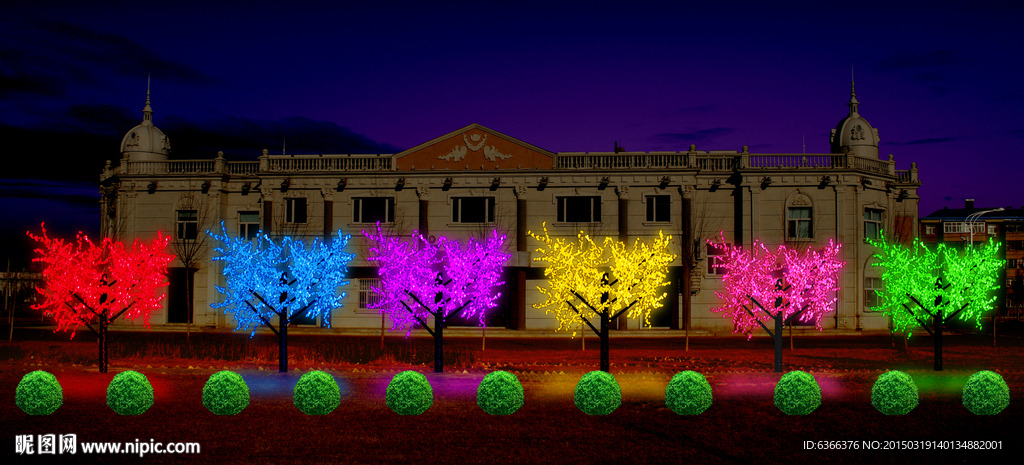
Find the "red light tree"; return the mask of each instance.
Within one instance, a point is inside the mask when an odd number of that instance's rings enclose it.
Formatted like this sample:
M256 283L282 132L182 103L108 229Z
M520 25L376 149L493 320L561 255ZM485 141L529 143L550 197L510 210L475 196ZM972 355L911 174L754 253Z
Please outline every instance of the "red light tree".
M435 339L435 372L443 372L443 329L448 322L460 315L465 318L478 317L480 327L485 326L485 313L496 305L501 293L492 289L503 284L500 278L503 264L510 258L510 254L501 251L505 238L495 230L486 241L470 238L464 248L458 240L443 237L431 242L414 230L411 243L393 236L385 235L378 223L376 234L363 233L372 244L368 261L379 263L380 286L371 288L381 295L381 301L373 307L388 315L394 323L393 329L407 329L407 338L415 326L422 326ZM426 322L430 318L434 319L434 329Z
M101 373L107 372L107 326L121 317L131 320L141 318L148 329L148 317L152 310L160 307L165 294L156 295L156 288L166 286L166 267L175 257L164 252L170 238L158 232L156 238L149 244L135 240L129 250L122 243L106 238L97 246L79 231L74 242L48 237L44 226L40 236L27 234L42 245L36 251L40 256L32 260L43 263L43 287L37 288L44 300L33 307L56 319L58 331L71 331L72 338L80 325L84 325L97 335L99 350L98 368Z
M833 294L838 290L839 271L846 263L838 259L841 245L830 240L827 246L819 252L808 246L802 253L781 244L775 251L769 250L762 242L755 240L750 250L727 244L722 234L718 242L708 241L709 245L723 251L718 267L728 271L723 276L724 292L716 292L717 296L726 300L723 306L711 309L733 320L737 332L745 333L750 338L758 325L774 339L775 354L774 372L782 372L782 329L784 324L791 324L796 320L814 323L821 331L820 320L825 314L833 310L836 299ZM774 325L773 331L765 323L770 320Z

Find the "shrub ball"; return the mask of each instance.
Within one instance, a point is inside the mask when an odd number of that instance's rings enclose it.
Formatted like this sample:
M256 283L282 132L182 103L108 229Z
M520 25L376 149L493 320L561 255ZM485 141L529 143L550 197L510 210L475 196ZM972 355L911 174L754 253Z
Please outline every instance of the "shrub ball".
M241 376L235 372L224 370L211 375L204 387L202 392L203 404L209 411L217 415L234 415L242 411L249 405L250 395L247 385Z
M575 404L580 410L589 415L608 415L617 409L621 403L621 390L613 375L603 371L592 371L582 376L575 389L574 398Z
M16 404L21 410L30 415L50 415L62 405L63 399L62 388L55 376L45 371L39 370L25 374L16 387Z
M317 370L304 373L294 387L293 402L296 407L307 415L327 415L340 405L340 389L333 375Z
M901 371L889 371L879 376L872 389L872 405L880 412L886 415L904 415L910 412L918 405L919 399L918 389L910 375Z
M1009 388L1002 376L997 373L985 370L977 372L970 377L964 387L962 397L963 405L975 415L996 415L1006 408L1010 401Z
M492 415L511 415L524 405L524 391L522 386L515 375L506 371L495 371L485 376L478 387L477 403L482 409Z
M712 390L710 385L702 374L694 371L684 371L674 375L666 388L665 397L666 405L678 415L699 415L712 405Z
M775 388L774 397L775 405L784 413L788 415L806 415L812 413L821 403L821 389L811 374L798 370L794 370L783 375Z
M154 394L153 389L145 375L135 371L126 371L115 375L109 385L107 391L107 403L110 408L120 415L139 415L146 412L154 403Z
M391 410L400 415L417 415L423 413L432 406L433 396L431 385L424 375L414 371L404 371L395 375L389 383L386 392L386 403Z

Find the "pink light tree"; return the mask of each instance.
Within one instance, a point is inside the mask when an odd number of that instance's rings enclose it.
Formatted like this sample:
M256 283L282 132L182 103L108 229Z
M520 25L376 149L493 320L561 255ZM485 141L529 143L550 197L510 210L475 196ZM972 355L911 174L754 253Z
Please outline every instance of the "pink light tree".
M725 305L711 309L734 321L735 331L747 334L749 340L758 325L773 338L775 351L774 372L782 372L782 330L784 325L795 321L812 322L821 331L821 317L834 310L836 299L833 294L838 290L839 271L846 263L839 258L841 244L831 241L820 251L808 247L802 252L781 244L774 252L756 239L750 250L728 244L722 234L717 242L709 240L708 244L723 251L718 267L727 270L722 279L726 290L715 293L720 298L725 299ZM773 331L765 324L773 321Z
M492 289L505 283L500 280L502 267L510 257L509 253L500 252L506 237L495 230L485 242L471 237L464 247L459 241L442 236L435 241L430 241L414 230L410 241L383 234L378 223L376 234L363 233L372 243L368 260L379 264L380 285L370 288L381 296L380 301L372 306L390 317L393 323L392 331L405 329L407 338L418 324L434 338L435 348L434 372L443 372L443 331L446 324L456 317L479 318L479 326L484 327L486 312L495 306L501 294ZM433 317L433 329L427 322Z

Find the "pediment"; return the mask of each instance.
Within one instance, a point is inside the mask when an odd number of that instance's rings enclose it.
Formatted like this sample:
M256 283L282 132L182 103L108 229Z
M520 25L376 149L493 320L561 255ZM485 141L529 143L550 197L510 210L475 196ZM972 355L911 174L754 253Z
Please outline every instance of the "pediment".
M477 124L473 124L399 153L395 157L396 169L401 170L484 170L507 169L551 169L554 165L555 154L517 139Z

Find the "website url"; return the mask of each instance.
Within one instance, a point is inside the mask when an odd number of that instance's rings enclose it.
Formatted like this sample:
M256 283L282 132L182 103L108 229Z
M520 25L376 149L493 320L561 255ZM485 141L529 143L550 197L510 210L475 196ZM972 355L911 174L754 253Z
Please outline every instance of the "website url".
M136 454L140 457L150 454L199 454L201 450L200 444L193 442L158 442L151 438L148 442L137 439L133 442L78 442L76 434L41 434L39 435L16 435L15 440L15 453L19 455L43 455L76 454L80 452L84 454Z

